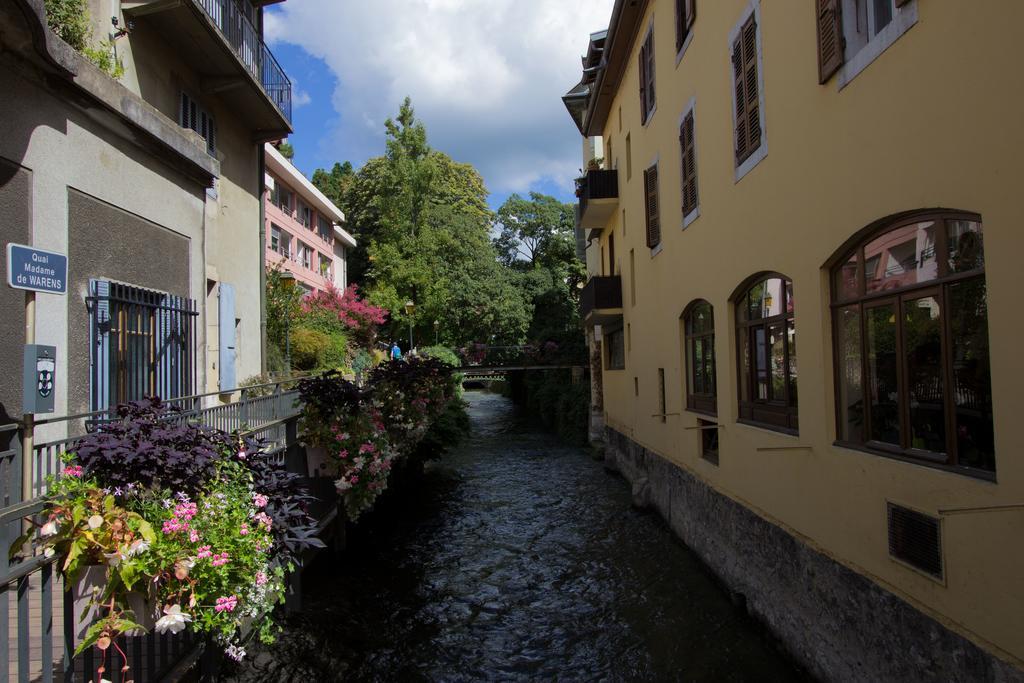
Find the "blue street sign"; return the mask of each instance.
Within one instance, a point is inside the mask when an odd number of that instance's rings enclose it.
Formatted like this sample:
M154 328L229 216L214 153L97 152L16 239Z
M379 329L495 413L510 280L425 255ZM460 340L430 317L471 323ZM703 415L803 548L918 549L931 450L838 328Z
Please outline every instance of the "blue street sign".
M7 246L7 283L10 287L25 290L63 295L67 294L67 283L68 263L65 255L9 242Z

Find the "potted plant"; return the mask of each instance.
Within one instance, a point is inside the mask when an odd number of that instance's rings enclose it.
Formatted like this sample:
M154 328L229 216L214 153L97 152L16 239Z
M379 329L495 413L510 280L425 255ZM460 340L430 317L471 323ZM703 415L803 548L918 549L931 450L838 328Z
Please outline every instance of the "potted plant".
M76 443L64 457L62 477L51 482L41 523L14 544L12 554L33 541L49 556L58 555L58 568L75 591L81 625L77 653L95 644L102 652L99 674L103 673L111 646L125 656L116 642L119 635L150 630L174 634L190 628L219 642L229 657L243 657L242 639L255 635L268 642L274 636L274 624L268 616L283 596L285 575L295 568L295 556L309 546L323 545L314 536L315 525L302 507L307 497L296 487L297 479L270 462L257 443L184 421L184 416L155 399L117 407L118 419Z

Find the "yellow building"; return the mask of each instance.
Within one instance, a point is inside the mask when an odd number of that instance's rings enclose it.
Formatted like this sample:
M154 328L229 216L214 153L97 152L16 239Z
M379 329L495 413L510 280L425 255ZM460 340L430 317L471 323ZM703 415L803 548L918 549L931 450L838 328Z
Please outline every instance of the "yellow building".
M582 297L588 335L596 352L595 398L604 427L606 458L631 480L639 502L650 504L814 675L833 680L1018 680L1024 677L1024 432L1015 426L1024 371L1013 293L1024 279L1009 257L1024 247L1017 203L1024 98L1013 60L1016 27L1024 23L1024 3L1011 0L971 3L943 0L818 0L814 3L749 0L617 0L607 30L591 35L581 83L564 97L585 139L587 173L579 182L579 224L591 277Z

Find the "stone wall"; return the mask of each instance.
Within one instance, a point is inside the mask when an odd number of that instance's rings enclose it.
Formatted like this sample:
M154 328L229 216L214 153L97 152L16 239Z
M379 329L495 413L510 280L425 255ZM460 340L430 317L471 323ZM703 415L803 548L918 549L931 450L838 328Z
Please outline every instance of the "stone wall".
M723 495L693 475L613 429L606 428L605 466L619 472L632 484L635 505L655 508L677 534L709 567L755 618L767 626L794 658L813 675L827 681L1024 681L1024 673L978 647L865 577L822 554L739 503Z

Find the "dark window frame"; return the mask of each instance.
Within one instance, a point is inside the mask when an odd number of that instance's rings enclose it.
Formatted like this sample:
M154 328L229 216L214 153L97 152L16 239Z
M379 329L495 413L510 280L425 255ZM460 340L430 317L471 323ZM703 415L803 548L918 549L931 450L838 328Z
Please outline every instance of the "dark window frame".
M717 416L717 362L715 348L714 307L705 299L698 299L688 304L681 317L683 328L683 343L685 378L686 410L710 416ZM710 376L710 391L699 391L695 388L698 383L695 372L697 368L706 364L708 357L704 356L698 361L696 354L697 340L703 341L702 347L709 352L711 369ZM694 330L693 314L702 306L707 306L710 320L710 329Z
M829 272L832 316L834 393L836 422L836 445L992 481L996 479L996 453L993 453L992 470L961 464L957 435L956 390L952 388L954 373L954 349L953 320L956 312L951 304L953 287L963 283L986 283L984 260L984 225L980 215L972 212L945 210L928 210L903 214L892 219L877 222L848 241L831 261ZM941 376L945 453L914 448L910 440L910 406L906 334L906 311L904 303L934 296L939 305L941 337ZM907 284L896 283L893 288L867 292L865 246L907 226L935 221L936 277L922 282ZM892 306L896 325L897 393L899 445L872 439L872 412L869 408L869 367L867 311L883 306ZM847 407L841 396L845 383L841 348L841 312L851 309L857 314L860 362L861 412L862 427L859 439L843 436ZM959 221L979 224L981 265L952 273L949 262L949 225ZM849 295L841 284L844 268L856 258L853 271L856 291ZM989 414L993 414L990 386L987 406ZM989 345L988 330L986 326L985 341ZM986 294L986 325L988 317Z
M678 54L683 48L687 39L691 34L693 25L695 21L696 7L696 0L676 0L675 7L676 33L676 50Z
M789 326L792 325L795 343L795 310L792 280L779 272L763 272L749 278L738 288L732 299L735 315L738 406L738 422L793 435L799 434L798 397L791 396L791 386L797 382L790 360ZM760 329L764 331L765 347L765 359L769 360L768 340L771 328L780 324L783 328L783 396L781 400L772 395L771 381L766 381L769 396L763 399L757 396L757 374L754 356L756 349L755 330ZM783 279L781 313L773 316L750 319L740 315L741 308L747 306L748 296L757 285L772 279ZM743 346L744 339L750 345L750 367L744 367ZM744 375L746 375L746 393L744 389Z
M626 366L625 361L625 332L622 328L615 329L604 332L604 341L603 346L605 349L605 370L613 371L618 370L624 370ZM621 336L621 347L622 351L621 358L621 363L619 363L613 354L613 345L610 341L615 334Z

